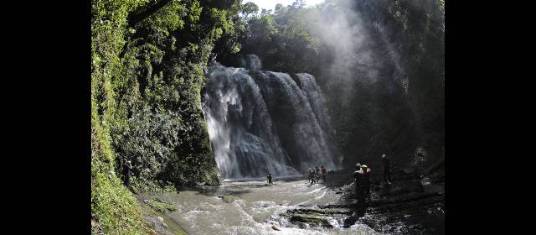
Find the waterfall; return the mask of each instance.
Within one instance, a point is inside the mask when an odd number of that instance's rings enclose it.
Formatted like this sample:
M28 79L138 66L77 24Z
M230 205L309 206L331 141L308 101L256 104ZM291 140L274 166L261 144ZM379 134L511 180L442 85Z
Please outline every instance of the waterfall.
M337 169L337 162L334 158L334 146L331 142L328 134L330 129L322 95L313 75L302 73L291 78L290 74L260 70L260 61L254 56L250 56L246 68L232 68L216 64L210 67L208 73L208 79L203 97L203 110L207 119L209 135L217 165L224 178L240 178L265 176L268 172L275 176L286 176L297 175L311 167L323 165L328 169Z

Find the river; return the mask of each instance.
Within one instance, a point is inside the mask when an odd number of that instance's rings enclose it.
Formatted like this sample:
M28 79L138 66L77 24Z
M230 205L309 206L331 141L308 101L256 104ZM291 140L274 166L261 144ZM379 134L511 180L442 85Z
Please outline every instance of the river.
M309 185L306 180L276 180L272 186L258 179L246 181L225 181L220 187L207 187L203 190L186 190L179 193L166 193L158 195L160 199L176 205L177 210L167 215L169 219L181 226L188 234L379 234L366 225L357 223L348 228L342 228L344 216L338 216L326 217L332 228L312 227L307 225L301 227L289 222L288 216L282 216L283 213L291 209L310 208L314 209L319 205L333 204L339 200L341 194L337 194L336 191L321 184Z

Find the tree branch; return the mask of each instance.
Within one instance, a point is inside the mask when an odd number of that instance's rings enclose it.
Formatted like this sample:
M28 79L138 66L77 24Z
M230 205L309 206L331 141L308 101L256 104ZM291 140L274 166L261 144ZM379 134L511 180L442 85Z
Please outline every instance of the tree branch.
M160 0L151 6L144 8L140 10L136 11L129 15L128 20L128 24L129 26L133 26L150 16L165 6L173 0Z

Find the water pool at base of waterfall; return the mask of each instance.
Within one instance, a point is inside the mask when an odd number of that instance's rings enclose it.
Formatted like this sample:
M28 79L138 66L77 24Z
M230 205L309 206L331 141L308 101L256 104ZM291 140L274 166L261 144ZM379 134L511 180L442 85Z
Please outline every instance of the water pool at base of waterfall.
M207 187L203 190L187 190L176 193L166 193L157 196L161 199L175 204L177 209L168 216L190 234L379 234L366 225L358 223L348 228L342 228L342 218L331 218L329 222L334 228L307 227L303 228L289 222L287 217L280 215L290 209L305 208L313 208L318 205L332 204L338 201L341 195L321 184L311 185L305 180L276 181L272 186L259 179L250 181L227 181L218 187Z

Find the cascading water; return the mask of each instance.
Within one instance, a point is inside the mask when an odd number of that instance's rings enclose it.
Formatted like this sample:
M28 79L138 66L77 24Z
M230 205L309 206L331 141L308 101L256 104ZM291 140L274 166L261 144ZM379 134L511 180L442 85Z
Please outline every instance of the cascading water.
M260 71L260 62L256 56L249 56L247 63L249 69L225 67L217 64L209 67L208 78L204 96L203 108L208 124L209 134L217 164L224 178L240 178L265 176L268 172L275 176L287 176L298 175L308 168L323 165L328 169L337 169L337 162L333 157L334 150L328 135L330 127L323 103L323 98L314 78L311 74L296 74L294 78L285 73L265 71Z

